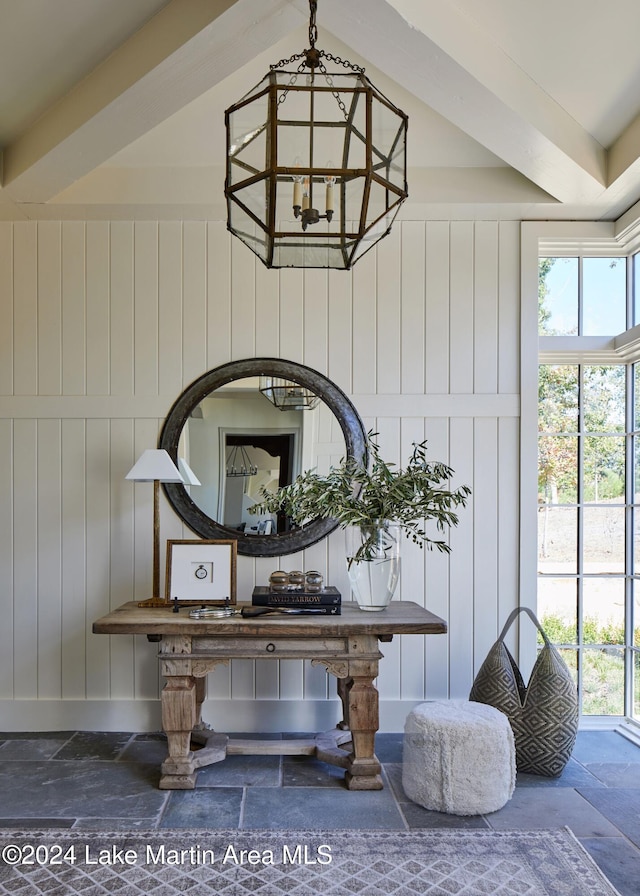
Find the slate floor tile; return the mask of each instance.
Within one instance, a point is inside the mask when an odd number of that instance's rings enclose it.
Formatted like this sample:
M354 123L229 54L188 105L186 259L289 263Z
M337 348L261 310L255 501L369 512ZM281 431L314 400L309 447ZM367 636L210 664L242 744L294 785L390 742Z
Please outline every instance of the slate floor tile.
M132 733L100 732L78 732L65 743L52 758L56 760L113 760L117 758L132 738Z
M640 890L640 851L623 837L601 837L597 838L585 838L580 841L621 896L636 896Z
M605 787L597 789L581 788L579 792L591 805L636 845L640 848L640 824L639 795L637 790ZM578 836L589 836L580 832L575 831Z
M596 774L592 766L587 768L579 763L574 759L570 759L561 775L557 777L550 777L525 773L517 773L516 787L569 787L588 786L592 787L605 786ZM640 774L640 763L637 767Z
M72 760L70 761L14 762L0 763L0 817L80 817L97 816L130 818L145 816L154 825L167 799L166 792L158 789L159 771L156 767L129 763L107 763L98 761Z
M344 788L344 769L321 761L311 757L283 756L283 778L282 782L284 787L298 787L302 786Z
M401 763L403 756L403 747L404 737L403 733L377 733L375 741L375 753L381 763Z
M139 830L147 831L156 827L156 825L151 825L148 818L89 817L76 819L72 826L74 830L100 831Z
M580 731L571 757L581 763L587 765L591 762L640 762L640 748L620 734L614 731L592 731Z
M69 736L65 735L58 736L52 735L40 738L34 738L30 735L5 741L0 747L0 762L18 760L45 760L50 759L60 751L69 740Z
M0 732L0 742L8 740L25 739L33 740L50 738L61 739L65 741L71 738L77 732L73 731L38 731L34 732Z
M172 791L159 825L161 829L181 828L206 829L235 829L239 827L243 796L243 788L205 788L186 791Z
M577 782L574 786L581 787L598 786L598 782L607 787L628 789L633 788L640 788L640 763L632 762L604 762L602 763L589 763L588 770L595 780L592 785L586 782Z
M509 802L501 809L485 816L491 828L495 830L533 830L559 829L568 825L577 837L614 836L620 832L586 799L576 791L570 788L517 788ZM594 788L593 793L607 793L606 788L600 790Z
M462 816L436 812L428 810L412 802L399 803L401 812L410 830L453 830L458 829L462 830L489 829L489 824L483 816Z
M167 758L168 752L166 736L162 732L139 735L129 741L125 748L119 756L119 761L147 763L155 765L159 768L162 762Z
M15 830L13 831L47 829L67 829L73 827L76 821L76 818L41 818L36 816L32 818L16 817L18 818L0 818L0 826L4 831Z
M233 786L240 786L277 787L280 783L280 756L244 755L233 755L220 762L201 768L198 772L196 784L197 788L208 787Z
M267 788L251 788L246 793L241 829L321 830L365 828L373 830L405 830L404 821L389 790L373 791L352 791L327 788L290 787L272 790Z

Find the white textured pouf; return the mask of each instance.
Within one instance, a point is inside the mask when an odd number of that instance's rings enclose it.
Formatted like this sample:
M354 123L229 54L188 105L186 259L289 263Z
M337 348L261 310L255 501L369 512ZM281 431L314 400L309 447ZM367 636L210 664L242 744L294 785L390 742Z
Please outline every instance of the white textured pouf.
M402 783L406 794L410 799L428 809L458 815L475 815L493 812L501 808L511 797L515 788L516 768L514 736L507 716L490 705L460 700L426 702L415 707L408 716L405 725Z

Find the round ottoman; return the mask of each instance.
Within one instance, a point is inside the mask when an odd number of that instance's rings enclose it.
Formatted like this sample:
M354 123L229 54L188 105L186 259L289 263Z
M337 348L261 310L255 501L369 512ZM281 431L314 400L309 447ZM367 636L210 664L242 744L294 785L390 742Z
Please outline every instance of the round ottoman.
M410 712L405 724L402 782L406 795L413 801L428 809L458 815L474 815L494 812L504 806L513 794L516 775L515 749L513 733L507 716L489 705L461 700L436 701L419 704Z

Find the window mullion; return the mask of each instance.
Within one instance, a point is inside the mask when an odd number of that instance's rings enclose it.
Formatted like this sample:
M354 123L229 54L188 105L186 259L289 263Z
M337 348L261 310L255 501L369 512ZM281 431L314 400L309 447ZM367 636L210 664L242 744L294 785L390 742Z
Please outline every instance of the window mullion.
M576 607L577 629L577 663L578 691L581 696L580 703L583 699L584 639L583 610L583 586L584 560L583 556L584 536L584 435L585 431L584 382L584 367L581 363L578 367L578 410L577 467L577 532Z
M624 654L625 676L625 716L633 717L634 665L633 645L634 641L634 535L636 520L634 505L635 493L634 454L635 450L635 373L633 364L626 364L626 400L625 415L626 419L625 458L625 645Z

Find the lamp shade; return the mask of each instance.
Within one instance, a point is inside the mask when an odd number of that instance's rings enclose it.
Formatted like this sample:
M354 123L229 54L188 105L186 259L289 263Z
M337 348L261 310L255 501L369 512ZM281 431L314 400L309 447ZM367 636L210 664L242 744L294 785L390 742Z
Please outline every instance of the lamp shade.
M184 478L171 459L167 451L163 449L146 449L126 476L127 480L147 482L151 481L170 482L184 482Z
M200 481L197 477L184 458L180 457L178 459L178 467L184 482L187 485L201 485Z

